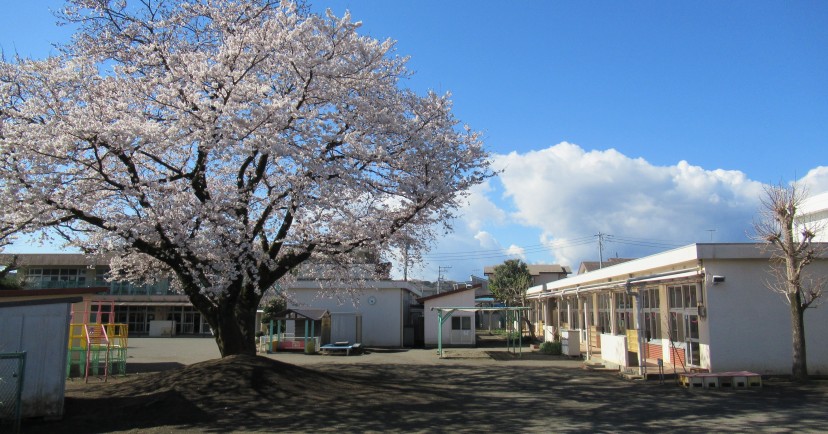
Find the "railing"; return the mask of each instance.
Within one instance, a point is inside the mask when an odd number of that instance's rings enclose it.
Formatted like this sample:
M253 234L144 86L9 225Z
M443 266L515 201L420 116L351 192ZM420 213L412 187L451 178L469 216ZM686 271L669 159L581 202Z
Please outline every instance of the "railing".
M22 392L25 375L26 352L19 352L17 353L0 353L0 432L10 432L16 433L20 432L20 424L22 408ZM11 430L7 431L3 428L9 423L11 426Z
M87 343L85 374L85 381L88 382L91 364L96 375L100 364L100 355L104 356L103 366L104 370L104 382L108 379L110 347L110 342L104 325L100 324L88 324L85 328Z
M64 281L48 281L37 283L29 283L29 288L36 289L52 289L75 288L109 287L107 294L112 295L177 295L179 294L171 290L167 282L145 285L139 285L123 282L112 282L97 280L92 282Z

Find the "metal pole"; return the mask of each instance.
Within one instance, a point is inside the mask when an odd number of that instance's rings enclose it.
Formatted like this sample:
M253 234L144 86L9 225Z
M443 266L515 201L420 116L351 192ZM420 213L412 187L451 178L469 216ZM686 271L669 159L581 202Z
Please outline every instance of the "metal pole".
M273 319L271 319L269 325L269 342L268 347L266 353L271 353L273 349L273 329L274 323Z
M437 332L438 348L438 354L441 359L443 357L442 346L442 336L443 316L443 312L440 308L440 310L438 310L438 328Z

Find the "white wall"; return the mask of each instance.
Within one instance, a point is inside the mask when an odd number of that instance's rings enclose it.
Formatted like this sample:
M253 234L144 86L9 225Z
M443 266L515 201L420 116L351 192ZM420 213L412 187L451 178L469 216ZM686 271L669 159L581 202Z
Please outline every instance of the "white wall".
M70 311L70 302L12 306L0 306L0 353L26 352L25 376L22 394L22 417L59 417L63 415L64 398ZM0 400L9 398L0 396ZM5 390L15 390L13 387Z
M766 287L765 282L772 278L767 272L768 260L706 260L704 264L707 275L706 290L707 321L710 342L709 357L711 370L715 372L738 370L746 370L763 374L791 374L792 345L789 306L783 296L772 291ZM828 374L828 319L828 309L823 308L809 309L805 312L805 329L809 374ZM828 261L820 260L810 264L811 269L828 276ZM714 285L710 282L713 274L726 277L725 282Z
M626 336L622 335L601 334L601 358L606 361L625 367L627 366L627 351Z
M438 326L438 314L436 310L432 310L432 307L474 307L474 289L470 289L462 291L455 292L436 298L424 301L424 342L426 346L437 346L438 342L437 334ZM443 345L451 345L451 319L447 319L443 324L442 331ZM475 330L475 312L456 312L451 316L470 316L471 320L472 334Z
M362 316L362 346L397 347L402 347L403 320L402 315L403 307L403 290L398 288L364 289L352 297L347 295L340 294L336 296L322 292L318 287L310 288L289 288L290 303L288 308L305 308L326 309L333 314L338 313L356 313ZM376 301L373 305L369 303L370 296Z

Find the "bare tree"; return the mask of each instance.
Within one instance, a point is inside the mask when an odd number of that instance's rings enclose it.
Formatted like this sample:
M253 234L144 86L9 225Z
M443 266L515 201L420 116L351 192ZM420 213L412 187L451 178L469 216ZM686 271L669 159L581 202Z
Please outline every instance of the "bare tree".
M766 243L763 247L771 252L771 272L773 276L767 283L768 288L783 295L790 308L792 335L792 378L797 381L806 381L808 376L804 316L806 309L813 307L822 294L822 290L825 286L825 279L807 273L806 268L820 253L818 245L812 242L821 228L819 224L798 220L797 211L807 196L807 191L795 184L785 186L780 184L767 186L761 202L760 220L754 225L756 238Z

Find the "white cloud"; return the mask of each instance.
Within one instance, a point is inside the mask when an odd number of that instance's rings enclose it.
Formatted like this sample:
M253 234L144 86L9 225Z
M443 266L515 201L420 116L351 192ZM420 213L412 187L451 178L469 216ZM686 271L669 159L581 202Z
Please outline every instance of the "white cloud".
M497 156L495 166L503 169L500 179L503 184L506 196L512 200L516 209L513 216L521 224L541 230L540 241L556 247L553 256L557 262L574 267L583 259L597 259L597 243L583 238L600 232L616 236L615 242L607 243L606 256L614 256L614 249L621 255L641 255L642 239L652 243L679 244L708 241L713 229L714 241L744 241L758 207L758 199L762 189L761 183L749 180L741 171L707 170L682 161L673 166L655 166L640 158L630 158L614 150L588 152L576 145L564 142L543 150Z
M598 260L598 233L607 234L603 256L640 257L668 250L673 247L698 242L746 242L759 208L763 184L749 179L740 171L704 168L682 161L670 166L656 166L641 158L631 158L615 150L587 151L577 145L564 142L542 150L494 156L494 167L504 170L498 178L473 189L454 226L455 231L439 239L417 274L424 279L435 280L440 267L451 266L449 278L464 279L471 274L481 275L484 266L497 264L511 257L518 257L529 263L558 263L576 269L582 260ZM828 167L816 167L802 179L812 195L828 190Z
M512 244L506 249L506 253L511 256L524 260L526 260L526 258L525 249L521 247L514 244Z
M498 207L491 201L489 197L493 192L490 179L472 188L466 204L459 212L460 218L469 229L473 231L479 231L486 225L499 225L504 223L508 218L507 213Z
M807 189L808 192L811 196L823 193L828 191L828 166L819 166L809 171L800 181Z
M501 247L500 245L491 233L484 231L480 231L472 237L479 241L479 247L486 250L500 249Z

